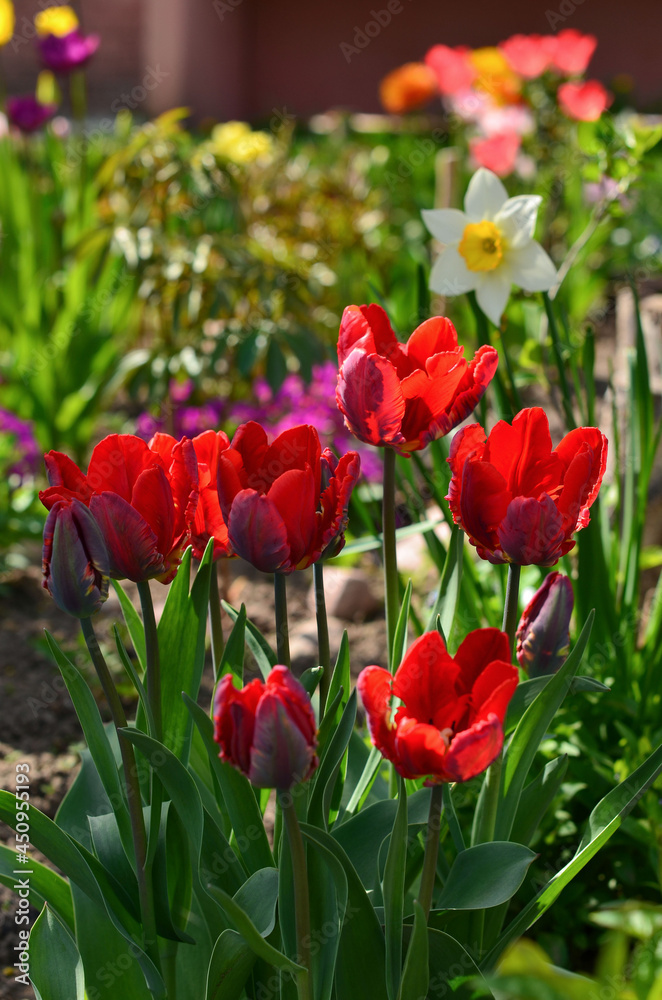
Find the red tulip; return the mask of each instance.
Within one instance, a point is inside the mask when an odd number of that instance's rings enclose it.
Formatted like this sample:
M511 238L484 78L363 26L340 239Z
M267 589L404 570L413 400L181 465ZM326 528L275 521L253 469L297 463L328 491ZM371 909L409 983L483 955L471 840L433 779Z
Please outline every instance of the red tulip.
M42 565L43 569L43 587L49 591L59 608L77 618L86 618L96 613L107 598L109 583L109 557L101 531L89 509L78 499L56 501L50 510L44 528Z
M568 577L558 572L549 573L526 607L519 622L516 635L517 643L516 655L520 667L531 677L554 673L561 667L569 652L570 640L569 628L574 602L572 584Z
M214 538L213 560L231 555L227 527L220 507L217 489L217 474L219 454L231 445L225 432L208 430L192 439L198 466L199 498L191 534L191 541L194 557L199 560L203 557L206 546L210 538ZM159 453L168 463L177 442L175 438L163 433L156 433L149 443L149 447Z
M335 554L343 547L349 500L360 471L360 461L357 452L349 452L337 461L329 449L322 451L317 431L310 425L298 425L283 432L269 445L266 431L257 422L248 422L238 429L229 448L219 452L217 481L220 506L227 525L231 549L261 571L287 573L308 567L324 555Z
M448 94L453 94L468 90L478 74L469 59L471 51L468 47L459 47L453 48L440 44L432 47L425 55L425 62L436 75L439 92L443 95Z
M394 677L382 667L369 666L360 673L357 684L366 712L372 742L404 778L416 779L426 776L426 785L468 780L484 771L498 755L503 743L503 722L508 704L518 682L518 670L511 664L508 637L494 628L476 630L468 635L453 657L447 652L443 639L436 631L424 634L410 647ZM390 701L392 697L401 699L393 719Z
M475 138L470 140L470 151L477 164L491 170L499 176L504 177L511 173L514 169L521 146L521 136L514 131L498 133L484 138Z
M420 107L427 103L438 94L437 80L433 71L425 63L407 63L388 74L380 83L379 91L381 104L387 112L393 114L400 114Z
M585 35L574 29L565 29L556 36L553 44L550 48L554 67L563 73L570 75L580 74L584 73L597 45L597 38L592 35Z
M552 57L551 41L556 45L556 39L552 39L535 34L529 35L516 34L500 44L499 48L506 58L512 70L524 78L531 79L539 77L549 67Z
M167 461L135 435L109 435L94 448L86 476L65 454L53 451L45 456L50 488L40 493L40 499L49 510L60 500L76 498L89 506L101 530L110 558L110 576L116 579L127 578L136 582L156 578L165 583L170 582L176 573L183 551L189 540L198 500L197 465L192 443L186 438L173 447Z
M220 746L220 757L241 771L255 787L283 790L308 779L318 765L316 753L316 724L310 698L301 684L286 667L277 665L271 671L265 683L257 678L240 690L235 689L232 674L224 674L217 688L214 704L215 740Z
M559 106L566 116L578 121L596 121L612 102L613 96L599 81L591 80L581 83L567 82L559 87L558 92Z
M547 417L540 407L520 411L511 424L499 420L487 438L482 426L474 424L461 429L452 441L449 460L452 472L448 498L455 523L461 525L482 558L496 564L508 562L524 565L552 566L575 545L570 535L589 524L589 509L597 496L606 466L607 439L597 428L578 428L567 434L553 451Z
M424 448L429 442L446 434L470 413L482 396L497 367L498 357L496 350L488 346L482 346L468 365L463 356L463 348L458 346L456 329L448 319L441 317L430 318L416 329L405 344L398 342L385 311L378 305L352 306L344 309L338 341L339 372L336 399L348 427L361 441L378 446L393 446L401 455Z

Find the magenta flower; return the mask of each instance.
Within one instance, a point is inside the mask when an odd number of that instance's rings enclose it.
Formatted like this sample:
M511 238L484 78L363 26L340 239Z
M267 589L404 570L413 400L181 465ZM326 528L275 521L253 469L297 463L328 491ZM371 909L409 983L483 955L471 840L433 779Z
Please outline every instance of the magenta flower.
M34 132L44 125L47 120L51 118L57 109L56 104L42 104L32 95L21 95L7 98L6 111L9 121L23 132L28 133Z
M50 34L37 40L37 46L44 66L53 72L63 74L69 73L85 65L98 49L101 40L98 35L84 36L76 29L63 36Z

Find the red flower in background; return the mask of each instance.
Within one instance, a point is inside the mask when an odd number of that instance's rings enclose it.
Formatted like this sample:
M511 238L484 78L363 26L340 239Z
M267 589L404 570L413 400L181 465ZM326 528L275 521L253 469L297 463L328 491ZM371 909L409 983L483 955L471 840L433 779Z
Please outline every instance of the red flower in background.
M606 466L607 439L597 428L580 428L570 431L553 450L547 417L540 407L521 410L511 424L499 420L487 438L481 425L473 424L460 430L452 441L449 462L452 472L448 498L455 523L460 524L482 558L496 564L508 562L523 565L552 566L575 545L570 535L589 524L589 509L597 496Z
M45 456L50 488L40 493L40 498L49 511L60 500L77 499L89 507L102 533L110 559L110 576L116 579L127 578L136 582L156 578L165 583L170 582L176 573L183 551L189 541L198 499L197 466L193 444L187 438L174 445L165 459L137 436L113 434L103 439L94 449L86 475L63 453L52 451Z
M500 44L499 48L506 58L512 70L527 79L537 78L549 68L552 57L552 49L549 41L556 43L556 39L546 36L516 34Z
M567 82L558 88L558 98L560 107L564 114L577 121L596 121L612 102L613 97L599 81L592 80L582 83Z
M344 309L338 341L339 372L336 399L348 427L360 440L378 446L392 446L402 454L424 448L429 442L446 434L469 414L483 395L497 367L498 357L496 350L488 346L481 347L469 364L463 357L463 348L458 346L456 329L447 318L435 317L425 322L414 331L406 344L399 343L386 313L379 305L352 306Z
M309 425L300 425L284 431L270 445L265 431L257 422L249 422L238 428L230 447L218 453L217 483L219 502L227 527L232 550L262 571L287 573L308 567L332 549L335 555L343 546L349 500L360 471L360 461L357 452L350 451L338 461L329 449L322 451L317 430Z
M238 769L257 787L284 790L309 778L317 766L316 745L316 724L310 698L301 684L286 667L277 665L270 672L265 683L259 679L253 680L241 690L235 689L231 673L224 675L218 685L214 702L215 740L220 746L220 758Z
M506 176L514 170L518 153L521 146L521 136L514 132L496 134L484 139L477 138L471 139L469 144L471 153L479 166L485 167L501 177Z
M214 538L213 560L231 555L227 528L220 506L217 489L218 455L230 447L230 440L224 432L208 430L191 439L198 465L199 498L191 531L191 541L194 558L202 560L206 546L210 538ZM171 461L173 448L177 445L176 439L170 435L159 432L149 441L149 447L160 454L167 464Z
M518 670L511 664L508 637L497 629L479 629L469 634L452 658L447 651L442 638L436 631L424 634L410 647L394 677L382 667L369 666L360 673L357 684L366 712L372 742L403 777L412 779L426 776L426 785L468 780L484 771L498 755L503 743L503 722L509 701L518 683ZM401 702L392 719L391 697L399 698Z
M425 55L425 62L436 76L438 89L441 94L455 94L469 89L478 75L477 70L470 64L469 57L471 50L467 47L452 48L440 44L432 47Z
M379 90L381 103L386 111L392 114L399 114L425 105L430 99L438 94L438 88L435 74L428 66L422 63L408 63L396 69L390 73L381 81Z
M557 70L569 75L578 75L584 73L597 46L597 38L592 35L585 35L575 29L565 29L556 36L551 47L553 65Z

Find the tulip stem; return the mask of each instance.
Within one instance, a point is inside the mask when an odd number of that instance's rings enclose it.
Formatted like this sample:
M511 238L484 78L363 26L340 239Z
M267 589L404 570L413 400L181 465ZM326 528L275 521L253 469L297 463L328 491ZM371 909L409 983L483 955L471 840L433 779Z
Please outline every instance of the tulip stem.
M83 618L81 625L86 644L109 706L114 726L118 734L118 739L124 774L126 798L128 807L136 866L136 873L146 950L156 967L160 969L153 890L146 865L147 851L147 841L137 767L133 745L123 738L119 731L128 727L125 712L97 640L90 618Z
M297 946L297 963L305 967L305 971L297 975L297 988L298 1000L312 1000L312 986L310 970L310 943L311 939L310 926L310 904L305 849L297 817L293 796L287 792L278 791L278 795L292 860Z
M291 664L289 641L289 634L286 587L286 578L283 573L275 572L274 578L275 613L276 627L277 657L277 662L289 668Z
M558 327L549 295L543 291L543 300L556 363L561 387L563 408L568 430L576 429L576 423L573 413L569 385L563 360L560 338Z
M426 836L425 852L419 894L419 902L427 919L430 911L434 889L440 838L440 826L442 806L443 784L433 785L431 796Z
M149 581L140 581L137 585L140 598L145 633L146 653L147 693L154 721L155 732L151 735L160 742L162 738L162 706L160 660L157 629Z
M471 290L467 295L476 323L478 346L491 345L488 320L478 304L475 293ZM501 419L512 419L512 405L508 397L499 369L497 368L493 380L498 412ZM484 396L481 402L481 418L484 424L486 416L486 405Z
M518 603L521 565L509 564L506 591L506 596L503 619L502 629L508 637L511 655L511 661L514 660L515 650L515 636L518 620Z
M320 720L323 716L331 682L332 674L330 646L328 623L325 598L323 571L323 562L318 560L313 566L316 615L317 623L319 665L323 667L323 672L320 682L320 693L319 714Z
M219 589L217 565L212 563L212 569L210 583L209 606L211 645L212 659L215 679L219 678L222 659L225 647L221 614L220 593Z
M397 665L393 662L394 654L394 640L399 611L399 584L397 564L395 503L396 469L396 452L392 447L385 447L384 453L383 497L382 514L383 549L386 624L390 671L394 672Z

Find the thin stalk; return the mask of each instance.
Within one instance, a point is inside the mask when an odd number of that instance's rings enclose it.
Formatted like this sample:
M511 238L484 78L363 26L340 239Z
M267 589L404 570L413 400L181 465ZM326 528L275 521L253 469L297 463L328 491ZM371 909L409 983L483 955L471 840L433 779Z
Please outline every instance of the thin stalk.
M565 419L569 430L575 429L576 423L573 413L569 385L565 370L561 348L561 342L558 328L551 301L547 293L543 293L543 299L555 358L561 387Z
M511 661L514 657L515 651L515 635L518 622L518 603L521 566L514 564L509 564L502 629L508 637L511 654Z
M323 667L323 674L320 681L320 694L319 717L323 717L332 677L332 672L329 633L324 587L323 571L324 565L322 561L318 561L313 566L313 571L316 613L318 640L318 664Z
M293 873L297 946L297 962L307 970L297 975L297 990L298 1000L312 1000L312 984L310 970L311 963L310 946L311 937L310 928L310 904L305 850L292 795L279 792L278 796L291 854Z
M284 574L276 572L274 576L275 614L276 623L277 659L279 664L290 667L291 662L289 642L289 634L286 587L286 578Z
M154 720L155 729L154 738L161 741L162 737L162 706L160 660L156 622L150 588L148 581L142 581L137 584L141 605L146 644L147 676L147 693Z
M395 504L396 468L396 451L388 446L384 450L384 465L382 519L386 625L390 671L395 671L396 665L393 661L394 651L394 640L399 611L399 583L397 565Z
M128 725L123 707L97 640L90 618L83 618L80 623L87 647L110 709L120 748L133 843L142 922L145 936L146 951L158 969L160 969L153 890L146 861L147 855L147 841L134 747L118 733Z
M419 894L419 902L427 919L430 911L435 882L440 836L440 825L442 806L443 785L439 784L432 787L429 814L427 827L424 859Z
M479 306L474 292L470 291L466 294L475 318L478 346L491 345L489 322ZM498 412L501 419L511 419L513 407L509 398L498 367L493 380ZM485 423L487 405L484 396L481 400L481 420Z
M217 564L213 564L210 583L209 606L209 612L212 658L215 680L220 675L221 663L225 647L221 615L220 595Z

